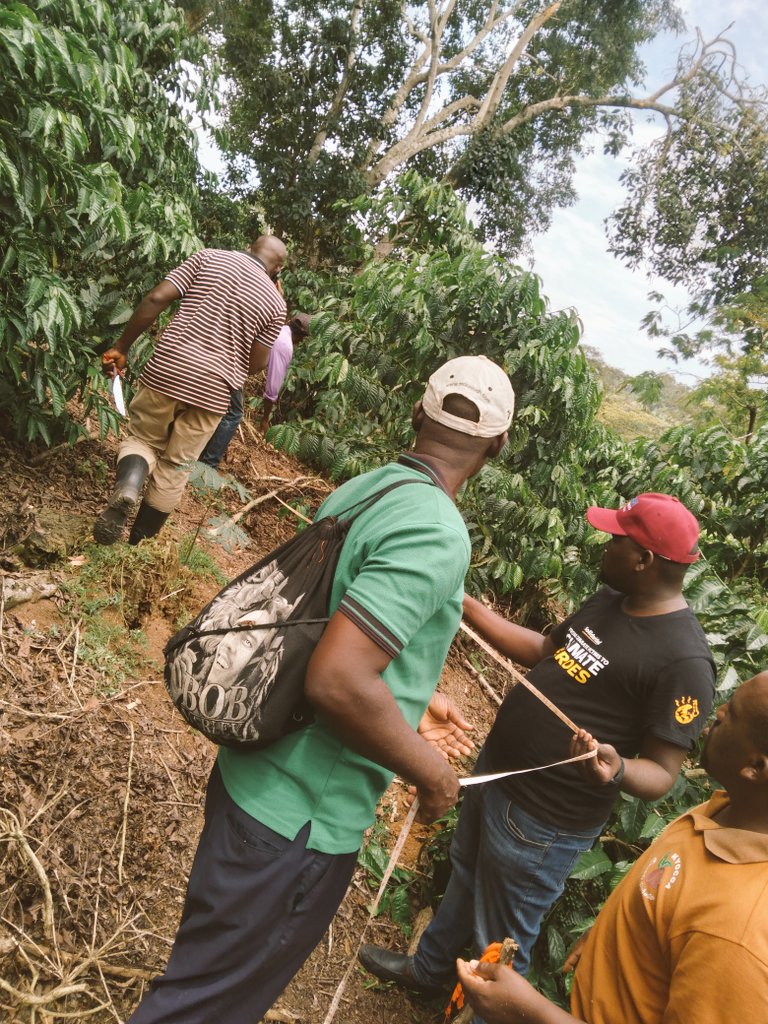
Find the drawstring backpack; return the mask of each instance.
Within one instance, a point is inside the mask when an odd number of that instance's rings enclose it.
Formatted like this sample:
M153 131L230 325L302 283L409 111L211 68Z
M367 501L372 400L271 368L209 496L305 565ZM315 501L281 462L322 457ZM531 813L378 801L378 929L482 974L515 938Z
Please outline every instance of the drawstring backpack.
M409 483L431 484L426 480L399 480L333 516L319 520L270 553L219 592L198 615L171 638L165 648L165 683L176 707L190 725L217 744L257 750L313 722L314 714L304 695L304 681L309 660L329 620L328 608L338 559L351 524L388 492Z

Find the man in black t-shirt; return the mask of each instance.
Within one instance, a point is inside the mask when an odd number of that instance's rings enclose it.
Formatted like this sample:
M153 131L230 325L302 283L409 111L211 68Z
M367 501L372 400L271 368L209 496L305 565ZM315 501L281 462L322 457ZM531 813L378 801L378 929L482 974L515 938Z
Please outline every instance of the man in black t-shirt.
M652 801L668 792L709 715L714 694L715 668L704 633L681 593L686 566L699 558L697 521L676 498L659 494L642 494L617 511L591 507L586 516L592 526L613 535L604 551L600 578L607 585L546 636L507 621L470 597L464 598L465 619L502 653L532 669L529 679L580 728L598 738L597 756L589 761L510 777L468 789L451 850L452 874L443 902L412 957L365 945L359 958L377 976L426 990L437 987L452 974L455 957L470 944L478 956L488 944L510 936L518 942L514 968L525 974L542 918L561 892L573 864L599 834L620 791ZM477 764L480 772L498 772L532 768L563 760L584 746L527 688L516 686L501 707Z

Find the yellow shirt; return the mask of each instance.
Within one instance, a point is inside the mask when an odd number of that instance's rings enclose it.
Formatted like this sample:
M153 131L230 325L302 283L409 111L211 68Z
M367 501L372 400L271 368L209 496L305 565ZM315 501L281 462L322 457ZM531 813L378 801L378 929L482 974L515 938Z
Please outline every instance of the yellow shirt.
M719 826L714 819L729 801L721 790L708 801L674 821L637 862L606 903L591 932L575 975L570 1012L589 1024L768 1024L768 835Z

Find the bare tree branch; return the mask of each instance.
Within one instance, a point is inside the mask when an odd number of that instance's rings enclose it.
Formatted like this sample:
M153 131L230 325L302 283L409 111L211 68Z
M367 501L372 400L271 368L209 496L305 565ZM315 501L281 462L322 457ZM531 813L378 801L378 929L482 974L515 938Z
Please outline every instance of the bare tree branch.
M439 44L454 8L455 0L449 0L444 10L431 20L429 35L416 31L411 20L407 17L408 30L423 43L423 48L414 59L404 80L381 119L382 127L386 129L394 125L399 117L409 95L433 76L433 83L439 77L446 76L461 66L490 35L516 13L520 5L516 2L498 14L498 0L492 0L488 14L482 27L462 50L458 51L453 57L438 64L433 58L439 55ZM368 162L372 162L383 146L383 139L373 140L368 153ZM434 92L432 87L428 103L422 106L421 115L427 108ZM473 107L478 102L473 98Z
M439 125L457 113L464 111L469 111L480 107L481 101L475 97L468 95L455 100L444 107L424 124L424 128L431 132Z
M350 17L350 35L344 70L336 92L323 122L323 127L318 131L306 159L310 164L316 162L324 145L330 130L336 122L342 110L344 100L350 84L352 74L357 58L357 43L364 0L355 0Z
M502 24L511 18L517 11L519 4L514 4L496 17L497 4L495 0L492 4L485 22L482 28L465 47L451 58L441 64L438 70L442 74L455 70L483 43L488 36Z
M430 17L430 52L429 69L427 75L425 92L414 126L414 131L418 131L425 119L433 98L435 82L437 77L437 71L442 35L447 18L439 18L435 4L435 0L427 0ZM453 8L455 0L450 0L446 13L448 17Z
M556 0L533 18L526 27L513 48L504 64L498 71L476 118L477 125L475 130L481 130L492 118L496 112L511 74L533 37L557 12L561 5L561 0Z
M484 41L518 10L517 2L499 12L497 0L493 0L483 25L463 49L447 60L439 61L444 32L453 9L454 0L449 0L441 10L436 0L428 0L430 16L429 36L419 35L424 44L381 121L383 128L394 126L413 90L427 84L417 115L403 136L382 153L383 139L375 140L369 149L366 178L371 186L376 187L391 173L421 152L458 138L474 136L491 124L500 107L511 76L533 38L561 7L561 0L548 4L528 23L497 70L483 99L468 94L454 99L431 111L440 78L451 75ZM707 42L698 30L694 48L687 61L681 62L675 76L647 96L561 94L527 105L498 127L499 136L506 136L525 124L544 114L576 107L645 110L660 114L667 121L668 131L686 114L674 103L674 94L702 75L710 75L714 86L723 97L733 103L748 103L762 107L766 103L764 95L748 97L730 87L735 81L736 52L732 42L720 34Z
M426 122L424 118L426 108L423 102L419 115L408 133L390 148L375 167L370 169L368 179L371 184L378 184L394 169L419 152L460 136L476 134L492 118L500 102L509 77L535 34L560 8L562 0L555 0L531 20L519 37L501 68L497 72L484 101L479 101L474 97L464 97L449 104ZM479 34L455 57L436 68L434 58L428 75L446 74L457 67L493 30L506 21L514 11L514 7L495 18L495 5ZM429 124L430 128L440 123L457 111L475 108L480 103L480 110L469 123L435 131L427 129L426 136L421 129ZM416 75L406 80L396 96L401 108L411 90L426 79L422 76ZM431 32L433 46L438 48L447 18L452 8L453 0L449 0L445 20L433 21ZM426 104L431 101L434 81L428 85ZM394 103L385 116L386 119L394 110Z

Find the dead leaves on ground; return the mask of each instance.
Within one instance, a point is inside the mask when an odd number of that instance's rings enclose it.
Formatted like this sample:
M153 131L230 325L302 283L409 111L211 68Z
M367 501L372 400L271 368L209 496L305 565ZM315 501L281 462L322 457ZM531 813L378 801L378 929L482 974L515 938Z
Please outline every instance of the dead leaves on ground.
M139 681L112 695L99 691L105 681L96 671L76 661L74 630L63 640L22 626L6 615L0 649L0 753L4 766L0 789L0 1015L11 1023L40 1024L67 1016L96 1022L124 1020L137 1001L143 984L163 965L177 922L182 896L178 879L184 875L199 825L199 808L213 749L155 713L155 702L168 700L155 680Z

